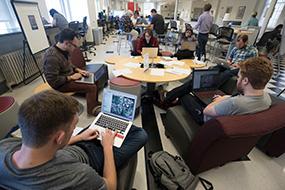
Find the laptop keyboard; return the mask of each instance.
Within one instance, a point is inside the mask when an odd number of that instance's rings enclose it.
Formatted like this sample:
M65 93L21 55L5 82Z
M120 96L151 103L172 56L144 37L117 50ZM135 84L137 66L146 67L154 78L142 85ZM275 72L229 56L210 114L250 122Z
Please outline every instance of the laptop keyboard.
M110 117L105 115L101 115L99 119L97 120L95 124L104 128L107 128L113 131L118 131L116 132L123 135L129 123L124 121L119 120L115 118Z

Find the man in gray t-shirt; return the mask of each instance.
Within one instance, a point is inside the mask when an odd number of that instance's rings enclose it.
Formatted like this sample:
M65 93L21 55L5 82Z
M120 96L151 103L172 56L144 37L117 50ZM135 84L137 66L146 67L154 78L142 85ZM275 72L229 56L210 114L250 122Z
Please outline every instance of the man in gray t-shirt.
M264 90L265 86L272 76L273 70L271 63L264 59L257 57L251 58L239 64L240 69L238 74L237 89L242 95L234 96L235 97L227 96L215 96L214 101L205 108L203 112L204 114L204 122L214 117L232 115L238 115L254 113L262 111L268 109L271 105L271 100L269 95Z
M22 135L22 139L14 138L10 138L0 141L0 187L7 189L31 190L48 189L100 189L109 189L116 190L117 182L116 168L120 169L146 142L147 136L143 129L133 126L130 129L121 148L113 148L113 144L116 133L106 129L104 133L100 134L102 137L101 143L96 139L98 136L98 131L91 129L87 129L76 136L72 136L73 131L78 122L78 101L71 97L53 90L49 90L34 95L23 102L19 109L18 120Z

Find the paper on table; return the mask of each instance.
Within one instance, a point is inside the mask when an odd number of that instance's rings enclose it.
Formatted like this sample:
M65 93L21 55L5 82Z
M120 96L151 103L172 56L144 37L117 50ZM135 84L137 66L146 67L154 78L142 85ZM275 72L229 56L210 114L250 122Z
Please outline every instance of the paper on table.
M191 73L191 69L186 70L188 69L183 69L178 67L174 67L171 69L166 69L166 72L170 72L168 73L183 75L181 74L189 75Z
M205 64L205 62L197 60L196 58L194 61L195 64Z
M175 65L182 66L185 64L185 63L181 61L163 61L159 63L169 66Z
M126 74L129 74L133 72L129 69L119 69L117 70L113 70L112 73L113 73L115 77Z
M150 74L154 76L164 76L164 70L162 69L151 69L151 73Z
M140 64L138 63L129 62L127 63L123 66L134 68L140 68Z

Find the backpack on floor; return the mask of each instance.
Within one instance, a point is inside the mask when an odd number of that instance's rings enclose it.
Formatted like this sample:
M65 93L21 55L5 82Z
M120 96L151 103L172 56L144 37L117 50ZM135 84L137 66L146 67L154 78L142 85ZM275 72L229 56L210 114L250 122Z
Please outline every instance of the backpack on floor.
M189 169L181 157L177 156L173 156L167 152L165 151L159 151L157 152L152 154L149 161L151 173L152 173L156 182L159 186L161 189L176 190L194 190L197 186L200 179L201 182L205 189L209 189L209 190L213 189L213 187L211 183L206 180L194 176Z

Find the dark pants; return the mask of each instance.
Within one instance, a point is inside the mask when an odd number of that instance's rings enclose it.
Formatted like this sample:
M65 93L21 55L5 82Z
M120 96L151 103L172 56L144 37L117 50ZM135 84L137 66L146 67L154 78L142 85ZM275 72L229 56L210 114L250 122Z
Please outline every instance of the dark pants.
M177 99L182 97L185 95L189 94L192 90L192 85L193 81L191 76L185 83L180 86L177 87L173 89L166 94L165 101L166 103L170 103ZM221 86L226 82L232 77L237 75L239 71L239 69L235 69L233 70L227 69L220 73L219 81L218 85L218 89Z
M189 78L185 83L180 86L177 87L170 91L166 94L165 101L166 103L170 103L177 99L178 98L180 98L187 94L189 94L192 90L192 77L189 77Z
M92 111L94 107L98 105L98 93L96 84L91 84L79 83L72 81L65 84L59 88L57 90L61 92L81 92L86 94L87 108L87 112L88 114L92 114Z
M198 60L200 60L202 55L204 55L204 56L206 60L206 46L208 39L208 34L204 34L200 33L198 35L198 45L197 54Z
M144 129L137 127L133 125L130 129L121 147L120 148L114 147L113 148L116 169L120 169L124 164L126 164L129 159L135 154L146 144L148 136ZM89 158L89 162L91 167L93 168L101 175L103 174L104 158L103 148L99 140L94 140L90 141L84 141L74 144L80 147L85 151Z

